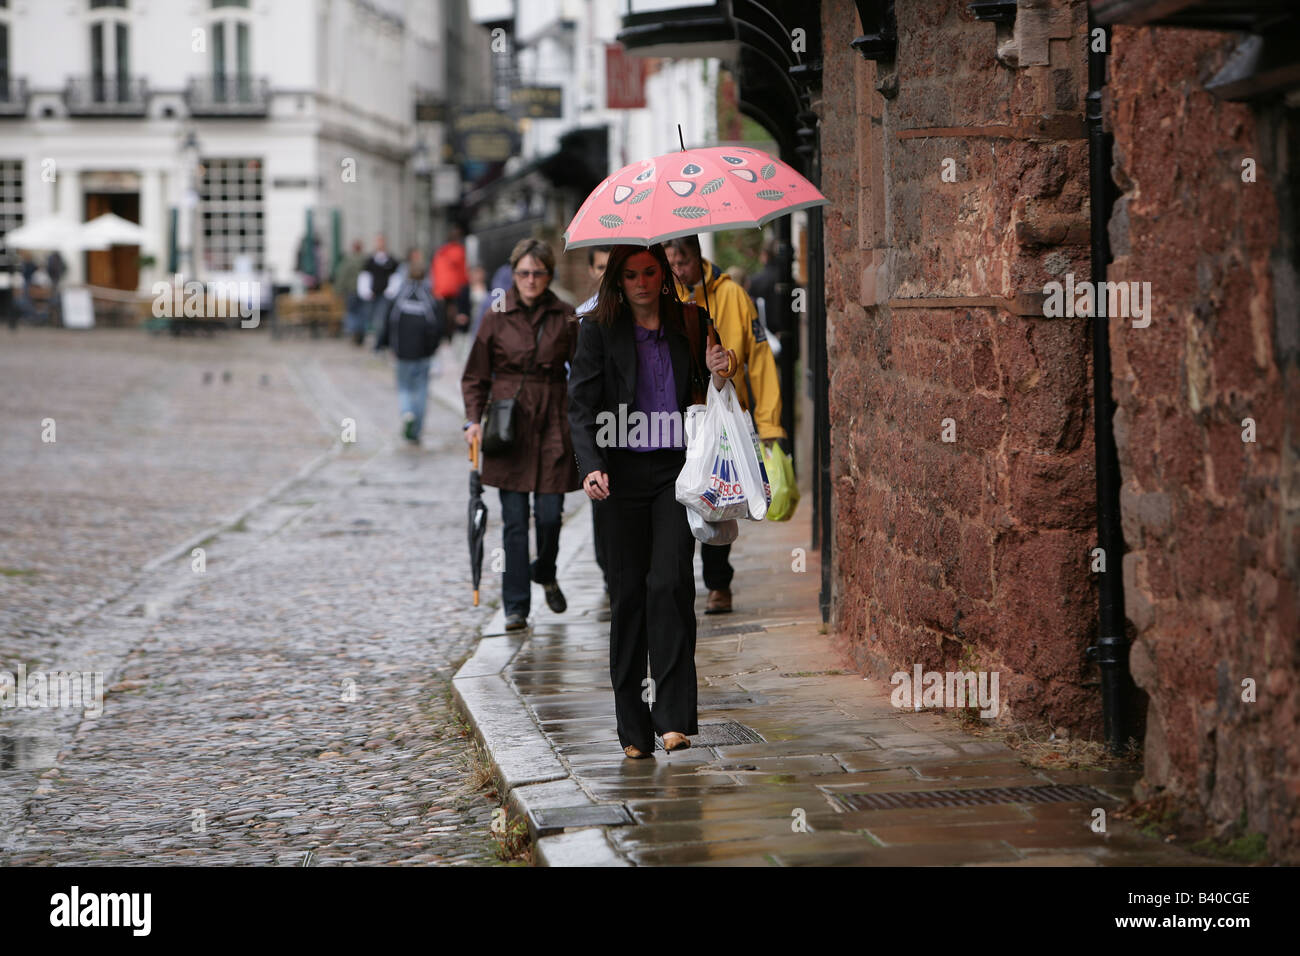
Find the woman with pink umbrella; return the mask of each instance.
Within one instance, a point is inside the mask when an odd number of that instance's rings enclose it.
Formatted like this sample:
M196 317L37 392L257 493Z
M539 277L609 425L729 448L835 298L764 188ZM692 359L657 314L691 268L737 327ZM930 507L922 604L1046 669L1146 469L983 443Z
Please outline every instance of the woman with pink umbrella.
M687 406L703 401L707 367L714 387L721 389L726 374L734 372L736 361L708 332L707 313L679 302L662 245L645 247L615 246L601 281L597 307L582 324L569 382L569 423L583 489L602 512L601 520L611 591L610 667L619 740L627 758L650 757L657 731L667 752L690 746L689 736L697 733L693 542L684 507L675 498L675 481L685 462L684 417ZM607 422L629 419L639 411L652 426L612 438ZM647 653L650 661L651 683L645 681Z

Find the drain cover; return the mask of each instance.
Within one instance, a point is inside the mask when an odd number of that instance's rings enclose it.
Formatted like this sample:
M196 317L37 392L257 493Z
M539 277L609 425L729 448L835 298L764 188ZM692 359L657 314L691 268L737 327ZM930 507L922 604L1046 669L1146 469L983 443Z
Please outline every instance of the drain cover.
M721 627L703 627L698 630L698 637L709 638L737 634L757 633L766 631L765 626L754 624L740 624Z
M55 766L59 747L55 738L46 736L0 736L0 770L15 769L42 769Z
M561 832L567 828L595 826L615 826L628 825L634 822L625 807L620 804L591 804L582 806L538 809L530 812L539 837Z
M707 747L730 746L765 742L764 738L751 728L736 721L719 722L699 724L699 733L691 738L692 747Z
M720 710L753 705L759 702L751 695L719 695L700 698L697 704L697 710Z
M1085 802L1094 804L1114 801L1092 787L1071 785L1043 785L1037 786L896 792L850 793L835 792L830 794L834 801L844 810L875 810L956 807L1019 803Z

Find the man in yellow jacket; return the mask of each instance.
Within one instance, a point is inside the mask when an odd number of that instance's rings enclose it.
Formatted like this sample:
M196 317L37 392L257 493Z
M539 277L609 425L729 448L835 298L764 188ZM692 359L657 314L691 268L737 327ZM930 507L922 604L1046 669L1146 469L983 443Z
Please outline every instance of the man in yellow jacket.
M724 272L703 258L698 237L688 236L666 241L664 245L666 255L676 278L677 293L683 302L693 302L707 309L714 321L722 346L736 351L743 374L736 374L733 383L742 406L752 410L759 437L766 444L788 437L780 424L782 407L778 371L757 308L746 292ZM731 583L734 571L729 562L730 545L718 546L702 545L703 579L709 591L705 614L729 613L732 609Z

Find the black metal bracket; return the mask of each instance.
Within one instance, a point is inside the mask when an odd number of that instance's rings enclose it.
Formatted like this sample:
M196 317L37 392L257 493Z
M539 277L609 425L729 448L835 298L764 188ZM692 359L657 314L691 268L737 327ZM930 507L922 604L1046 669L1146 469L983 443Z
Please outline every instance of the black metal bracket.
M850 42L850 46L866 59L876 61L884 60L889 61L895 58L897 47L897 25L894 8L894 0L855 0L864 34Z
M977 20L994 22L1009 26L1014 25L1017 12L1017 0L975 0L967 4L967 9Z

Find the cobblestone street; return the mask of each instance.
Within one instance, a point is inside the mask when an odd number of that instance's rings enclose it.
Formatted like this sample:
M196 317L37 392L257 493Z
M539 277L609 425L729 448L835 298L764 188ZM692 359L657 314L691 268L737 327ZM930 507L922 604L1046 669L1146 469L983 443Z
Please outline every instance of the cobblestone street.
M472 750L450 708L447 682L497 601L496 575L485 573L483 608L471 608L465 542L466 465L456 415L431 399L423 449L400 442L392 371L383 360L334 340L272 341L265 334L229 334L212 341L151 338L137 330L76 333L25 330L5 337L0 357L0 484L0 669L104 672L104 712L97 718L69 709L6 709L0 716L0 864L181 864L488 863L497 860L489 825L496 802L472 787ZM339 442L345 417L356 422L356 443ZM42 419L56 421L56 442L41 442ZM206 569L193 569L195 547L203 548Z

